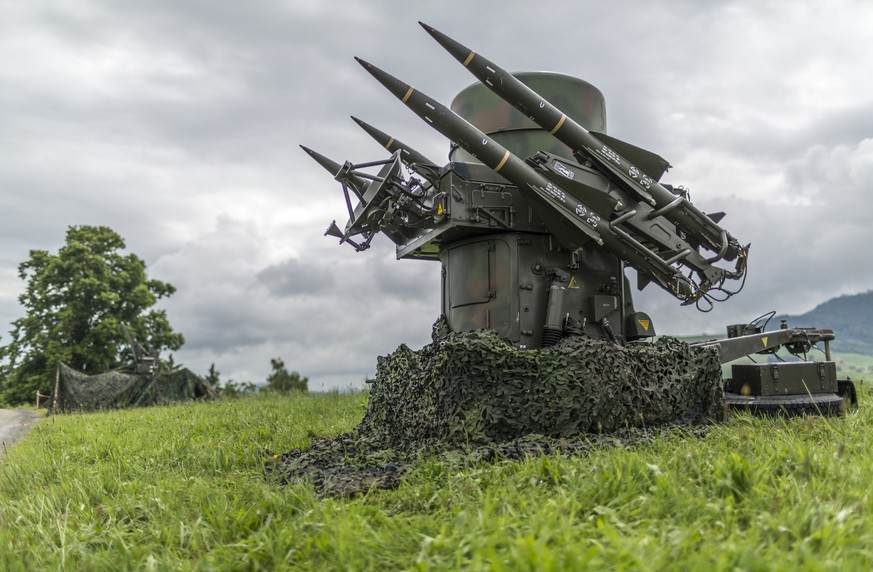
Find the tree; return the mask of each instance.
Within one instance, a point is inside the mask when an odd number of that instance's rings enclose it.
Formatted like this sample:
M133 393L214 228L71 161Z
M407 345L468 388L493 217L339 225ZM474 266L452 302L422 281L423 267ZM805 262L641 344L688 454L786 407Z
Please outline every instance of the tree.
M297 371L289 372L281 358L271 359L272 372L267 378L267 385L266 389L282 393L288 393L292 391L308 392L308 377L301 377Z
M222 385L218 389L222 397L229 397L234 398L252 394L258 391L258 387L254 383L249 381L243 382L237 382L232 379L229 379Z
M158 350L180 348L184 342L183 335L173 332L164 310L151 309L158 300L172 295L176 290L171 284L147 278L145 263L134 254L121 254L126 245L121 236L105 226L70 226L67 231L65 243L55 255L43 250L31 250L29 259L18 266L18 276L27 282L26 291L18 298L26 311L25 317L13 321L9 344L0 347L0 362L6 361L4 376L0 379L0 401L10 404L19 404L31 400L36 390L52 391L56 363L61 362L86 373L99 373L121 366L130 356L122 323L126 325L138 340Z
M213 387L218 388L220 384L220 372L216 368L214 363L212 363L209 368L207 376L203 379Z
M212 363L204 380L217 390L218 390L222 397L229 397L234 398L249 394L255 393L258 389L254 383L250 382L237 382L230 378L222 384L220 378L220 373L216 368L214 363Z

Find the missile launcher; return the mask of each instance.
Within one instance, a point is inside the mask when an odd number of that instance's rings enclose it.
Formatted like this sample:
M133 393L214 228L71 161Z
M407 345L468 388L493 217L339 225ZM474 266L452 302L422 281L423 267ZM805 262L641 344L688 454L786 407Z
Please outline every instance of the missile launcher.
M339 164L303 146L342 186L349 218L343 228L332 221L325 234L362 251L380 232L395 244L398 259L427 259L442 265L442 312L450 331L494 330L521 350L557 345L566 338L583 336L621 345L645 343L657 334L651 317L635 307L626 269L635 269L639 290L653 283L685 305L704 311L740 292L745 281L749 249L720 224L724 213L704 213L692 204L687 189L660 182L670 165L659 155L606 134L605 100L600 90L583 80L562 74L545 72L512 73L424 23L420 25L479 81L463 90L448 107L365 60L355 58L361 66L409 109L451 142L449 162L443 167L389 135L354 117L355 122L392 154L387 160ZM787 408L838 411L853 390L849 381L838 381L833 367L791 366L790 384L763 383L761 372L747 366L726 383L728 403L768 411ZM772 334L753 324L729 327L728 338L700 344L718 350L722 363L747 355L785 348L798 356L818 342L825 344L828 362L833 331L784 327ZM821 383L807 384L813 372Z

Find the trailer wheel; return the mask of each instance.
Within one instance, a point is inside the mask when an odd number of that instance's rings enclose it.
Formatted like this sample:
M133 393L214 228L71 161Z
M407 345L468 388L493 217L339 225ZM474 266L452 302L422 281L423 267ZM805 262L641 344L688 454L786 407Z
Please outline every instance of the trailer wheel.
M783 416L817 415L826 416L838 416L846 412L846 402L841 395L826 393L822 394L771 396L743 396L738 394L725 392L725 401L730 409L736 411L747 411L755 415L770 416L770 417Z

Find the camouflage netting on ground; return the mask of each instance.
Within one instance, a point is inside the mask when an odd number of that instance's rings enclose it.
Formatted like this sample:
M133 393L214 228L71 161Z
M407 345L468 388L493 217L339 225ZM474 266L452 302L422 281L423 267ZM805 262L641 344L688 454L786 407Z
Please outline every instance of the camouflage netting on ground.
M555 439L584 436L575 442L591 444L593 436L665 425L689 424L722 417L724 409L720 366L716 351L692 347L676 339L662 338L653 344L622 346L586 338L574 338L552 348L518 350L491 330L450 334L415 352L403 344L391 355L379 358L376 377L362 423L348 435L316 442L307 452L292 451L267 464L270 475L281 482L309 477L321 491L348 494L369 486L386 487L395 486L411 459L428 452L459 448L474 451L505 449L531 435L543 436L532 449L554 449ZM562 440L562 448L572 452L576 447Z
M137 374L113 371L95 375L87 375L77 371L64 364L60 364L59 378L55 393L46 405L53 412L88 411L146 406L203 398L217 398L217 392L201 378L186 368L168 373Z

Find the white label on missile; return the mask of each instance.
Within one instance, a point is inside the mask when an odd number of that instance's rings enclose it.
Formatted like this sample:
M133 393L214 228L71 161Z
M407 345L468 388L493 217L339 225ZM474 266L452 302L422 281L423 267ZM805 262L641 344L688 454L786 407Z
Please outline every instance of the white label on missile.
M599 215L581 203L575 207L575 212L578 217L593 228L597 227L601 219Z
M568 179L573 179L575 174L573 171L568 168L563 164L556 160L553 162L553 166L556 172Z
M640 181L640 185L644 187L645 189L649 189L651 187L652 179L644 175Z
M546 190L548 193L556 199L562 202L566 202L566 196L563 190L559 188L551 183L547 183Z
M599 215L593 212L590 212L588 217L584 221L594 228L596 228L601 219Z
M635 166L631 166L629 170L629 175L633 178L637 178L639 175L639 171Z
M600 153L610 160L614 162L619 165L621 164L620 157L617 152L616 152L606 145L603 145L601 149L600 148Z

